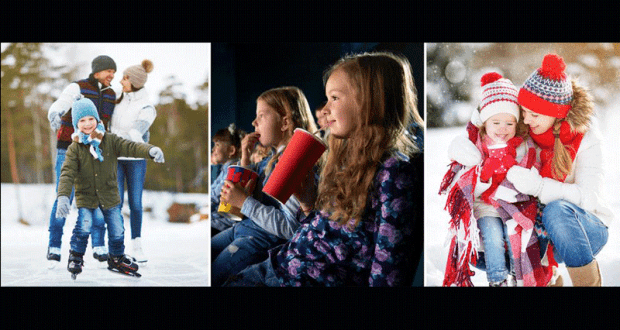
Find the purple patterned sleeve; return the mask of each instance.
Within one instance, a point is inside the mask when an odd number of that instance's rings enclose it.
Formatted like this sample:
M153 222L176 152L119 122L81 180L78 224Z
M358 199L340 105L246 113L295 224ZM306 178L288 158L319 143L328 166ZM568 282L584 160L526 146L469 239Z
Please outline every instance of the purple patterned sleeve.
M378 193L373 196L373 204L378 204L375 210L375 222L378 226L374 236L374 253L369 280L369 286L400 286L405 285L404 280L409 270L403 268L411 266L409 260L411 246L410 242L414 221L421 221L421 219L414 219L413 214L413 192L414 188L412 178L413 174L408 166L400 166L394 163L385 163L391 167L386 167L378 177L380 186Z

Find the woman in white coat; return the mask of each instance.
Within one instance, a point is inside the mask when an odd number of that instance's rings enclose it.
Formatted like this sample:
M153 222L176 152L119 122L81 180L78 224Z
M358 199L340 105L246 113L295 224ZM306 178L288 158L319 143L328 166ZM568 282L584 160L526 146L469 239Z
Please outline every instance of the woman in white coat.
M122 89L122 95L118 100L111 122L111 132L119 136L132 141L147 143L149 139L149 129L157 114L156 110L149 100L148 95L144 87L149 73L153 68L153 62L145 59L141 64L128 67L123 73L123 77L121 81ZM133 256L137 262L146 262L147 260L143 253L141 243L142 211L142 196L146 170L146 160L142 158L133 158L119 157L118 162L118 185L121 198L121 206L124 201L124 190L125 182L127 183L128 199L130 212L131 236L132 240Z

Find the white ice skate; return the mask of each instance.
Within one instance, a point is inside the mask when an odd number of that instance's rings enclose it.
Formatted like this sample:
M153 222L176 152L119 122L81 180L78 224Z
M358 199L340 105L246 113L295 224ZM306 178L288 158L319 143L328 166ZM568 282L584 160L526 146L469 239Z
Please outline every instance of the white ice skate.
M142 250L141 243L141 238L139 237L134 238L136 239L132 239L132 254L131 256L136 260L134 261L141 264L145 264L148 260L144 254Z

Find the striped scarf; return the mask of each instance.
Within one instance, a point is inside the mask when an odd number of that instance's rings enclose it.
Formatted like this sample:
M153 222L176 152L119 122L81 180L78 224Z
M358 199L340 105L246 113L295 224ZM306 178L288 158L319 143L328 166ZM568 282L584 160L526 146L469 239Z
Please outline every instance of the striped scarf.
M74 132L71 136L72 140L78 143L81 143L90 146L89 150L93 157L101 162L103 162L104 159L102 155L101 150L99 146L105 133L105 129L102 123L99 122L95 130L89 134L86 134L80 131Z
M516 202L510 203L500 199L497 188L490 196L491 205L498 211L508 230L517 283L524 286L547 286L552 276L552 267L557 265L553 257L551 248L546 248L542 254L537 235L538 231L534 230L538 208L538 204L534 198L520 193L516 194ZM480 167L476 166L464 173L457 181L448 196L445 208L451 214L450 227L451 239L443 286L473 286L470 277L475 274L470 268L469 263L476 264L478 253L477 249L480 245L477 222L473 215L473 208L475 185L480 174ZM458 172L465 168L460 164L453 162L445 176L440 188L440 194L446 192ZM521 161L517 165L529 168L535 165L536 155L534 144L529 139L527 145L528 151ZM467 128L471 139L482 152L483 147L477 133L478 129L470 123ZM499 185L503 190L507 189L516 191L513 185L507 180L503 180Z

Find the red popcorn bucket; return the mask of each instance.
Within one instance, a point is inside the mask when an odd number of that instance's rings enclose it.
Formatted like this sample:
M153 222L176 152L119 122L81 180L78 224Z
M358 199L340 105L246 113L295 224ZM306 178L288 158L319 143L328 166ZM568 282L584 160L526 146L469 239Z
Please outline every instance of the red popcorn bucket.
M272 197L285 204L291 195L299 189L304 179L327 148L326 144L319 138L305 130L297 128L274 169L262 191Z
M226 179L234 183L240 183L244 188L250 180L258 178L258 174L253 171L240 166L235 165L231 165L228 169L227 177ZM232 206L231 204L221 201L217 211L221 213L232 220L240 221L243 217L243 215L238 207Z

